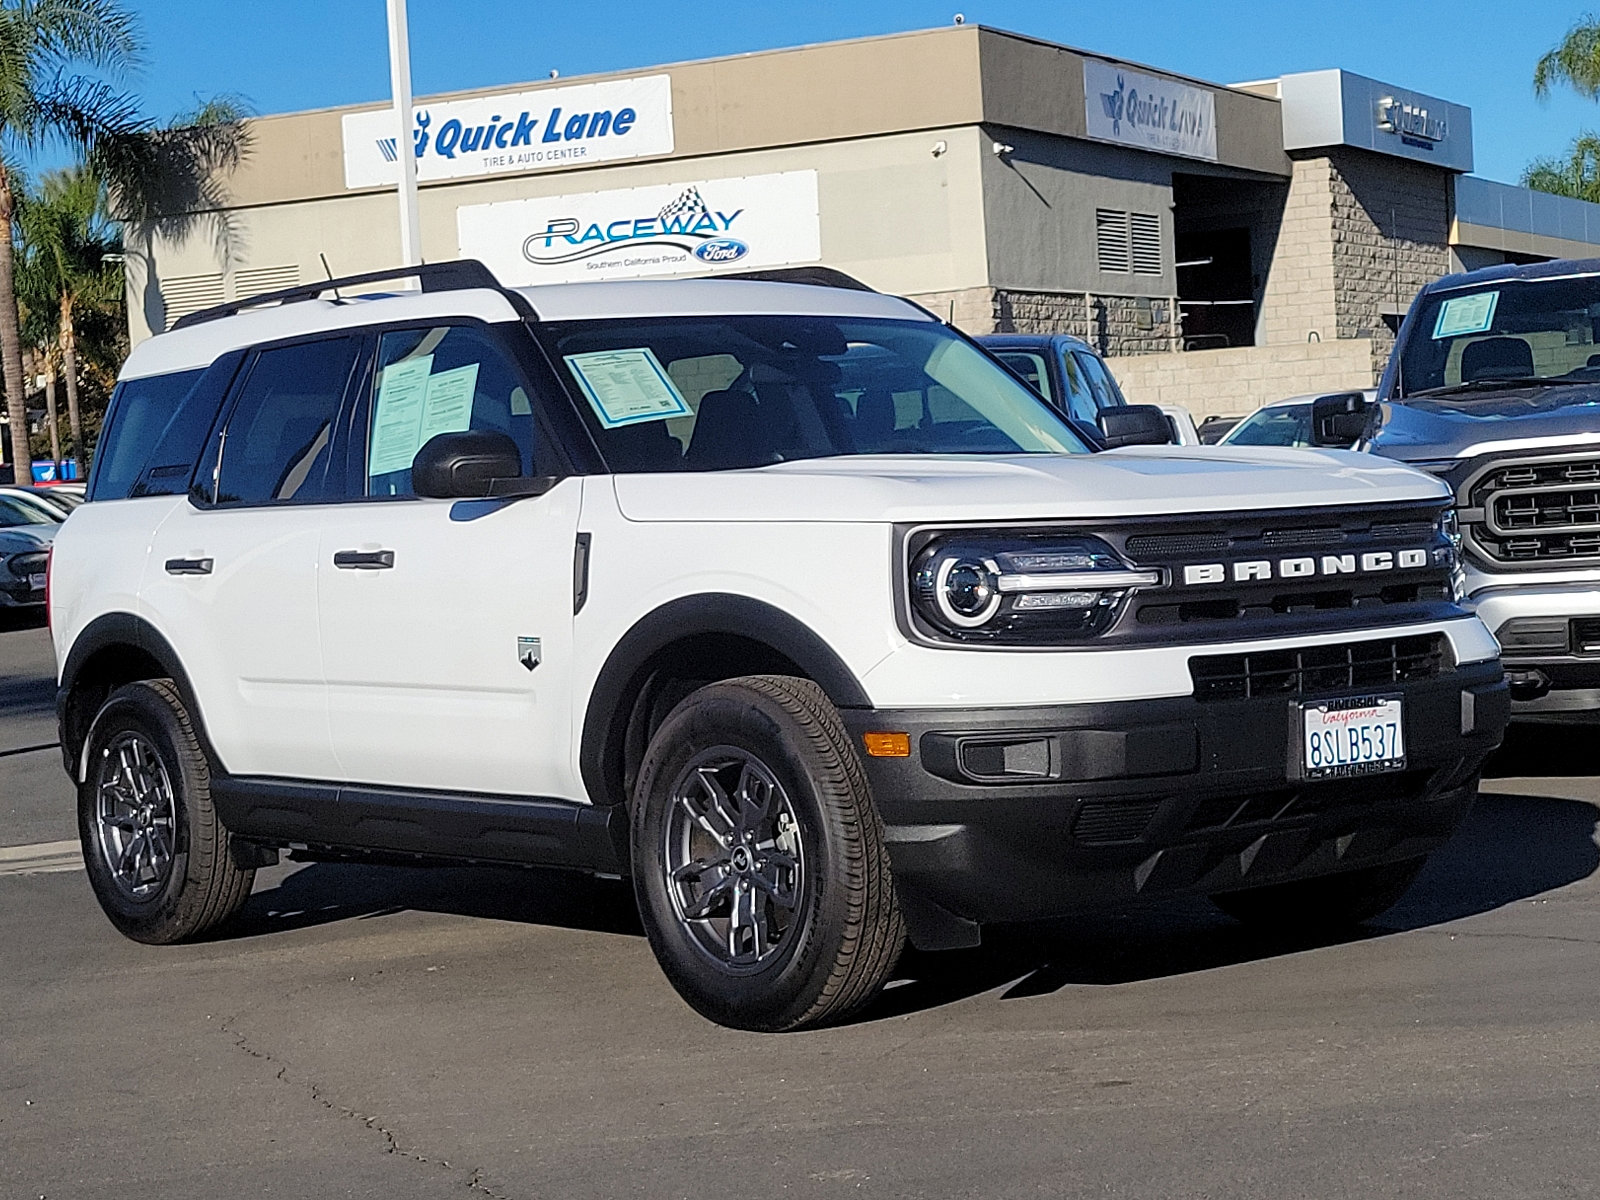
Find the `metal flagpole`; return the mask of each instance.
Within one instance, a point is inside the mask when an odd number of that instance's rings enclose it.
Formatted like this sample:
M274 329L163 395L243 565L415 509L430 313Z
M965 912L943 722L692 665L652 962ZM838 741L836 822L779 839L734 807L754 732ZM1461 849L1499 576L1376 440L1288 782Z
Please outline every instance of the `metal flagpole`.
M402 266L420 265L421 260L416 161L414 146L413 115L406 5L406 0L387 0L392 97L398 133L396 145L400 168L398 191L400 220L400 239Z

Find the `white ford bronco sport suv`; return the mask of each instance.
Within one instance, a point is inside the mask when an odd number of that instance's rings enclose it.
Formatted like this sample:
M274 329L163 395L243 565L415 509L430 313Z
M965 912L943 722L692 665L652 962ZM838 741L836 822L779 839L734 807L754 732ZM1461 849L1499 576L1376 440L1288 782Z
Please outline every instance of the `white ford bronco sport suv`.
M1088 449L1042 400L971 341L911 303L856 287L739 278L504 288L478 263L417 268L418 291L352 297L394 273L301 288L193 315L133 349L115 393L85 504L57 536L49 585L64 760L75 781L88 878L111 921L129 937L158 944L199 935L229 918L282 849L307 857L532 864L631 876L650 945L683 998L714 1021L767 1031L838 1021L871 999L903 948L973 946L984 923L1046 917L1176 892L1207 894L1240 918L1291 923L1358 921L1390 905L1464 814L1509 710L1494 639L1457 604L1450 499L1445 485L1408 467L1341 452Z

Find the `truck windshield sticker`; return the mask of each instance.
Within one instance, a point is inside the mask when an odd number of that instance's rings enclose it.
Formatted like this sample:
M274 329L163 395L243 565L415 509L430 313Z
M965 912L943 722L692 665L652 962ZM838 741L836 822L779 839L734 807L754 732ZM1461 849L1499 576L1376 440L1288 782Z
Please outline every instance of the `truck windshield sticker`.
M652 351L646 347L584 353L565 356L565 361L604 428L610 429L632 424L692 415L691 409Z
M470 426L479 365L475 363L433 374L431 370L434 358L431 354L403 359L384 368L380 381L370 441L368 475L373 476L409 469L420 447L439 433L466 431Z
M1445 300L1440 308L1432 336L1434 340L1488 332L1491 328L1500 292L1496 290L1463 296L1451 297Z

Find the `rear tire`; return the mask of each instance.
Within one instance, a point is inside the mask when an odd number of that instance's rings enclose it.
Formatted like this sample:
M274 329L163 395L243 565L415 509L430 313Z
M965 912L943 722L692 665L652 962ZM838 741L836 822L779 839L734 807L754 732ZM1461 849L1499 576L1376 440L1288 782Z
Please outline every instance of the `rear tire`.
M78 821L86 868L95 895L112 924L129 939L150 944L165 944L198 937L234 916L250 895L255 871L236 864L229 835L211 804L208 764L180 695L170 679L135 682L113 691L94 719L87 739L86 778L78 787Z
M636 893L648 939L670 982L693 1008L722 1025L764 1032L793 1030L841 1021L871 1001L889 977L906 939L878 816L860 760L836 711L815 683L790 677L760 675L703 686L680 703L656 731L642 764L632 810L632 862Z
M1389 909L1404 895L1425 865L1426 859L1415 859L1316 878L1211 896L1213 903L1224 912L1242 922L1273 933L1338 931L1362 923Z

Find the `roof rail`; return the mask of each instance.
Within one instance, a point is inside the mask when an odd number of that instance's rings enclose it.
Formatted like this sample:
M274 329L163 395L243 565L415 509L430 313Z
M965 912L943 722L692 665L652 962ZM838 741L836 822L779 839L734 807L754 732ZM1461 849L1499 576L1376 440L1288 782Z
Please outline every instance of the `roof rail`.
M483 289L496 291L505 296L520 316L531 319L537 316L526 297L503 286L484 264L474 259L462 259L365 273L299 285L207 308L181 317L173 324L172 329L182 329L231 316L255 307L314 299L329 291L400 279L417 278L423 293Z
M837 288L856 291L875 292L874 288L843 272L830 267L813 265L809 266L785 267L715 274L711 278L776 282Z

